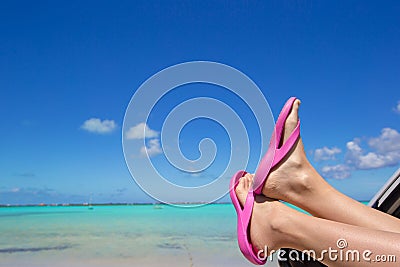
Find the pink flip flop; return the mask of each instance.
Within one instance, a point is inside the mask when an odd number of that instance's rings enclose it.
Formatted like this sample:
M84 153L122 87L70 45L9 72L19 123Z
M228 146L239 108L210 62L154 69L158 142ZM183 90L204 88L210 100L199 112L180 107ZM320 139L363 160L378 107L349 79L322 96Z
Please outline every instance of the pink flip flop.
M237 172L231 179L230 184L230 197L238 215L237 228L238 242L240 250L247 259L251 262L258 265L262 265L266 263L266 259L260 259L257 255L257 248L252 245L250 239L248 229L252 213L254 202L254 198L256 194L261 194L263 186L271 170L275 166L287 155L294 145L299 137L300 133L300 119L298 122L296 127L284 144L280 146L283 135L283 131L286 120L292 108L293 104L296 99L295 97L291 97L286 103L282 109L275 126L275 128L271 138L268 150L262 159L254 176L253 183L253 187L249 191L243 209L242 208L236 194L235 190L239 182L240 178L244 176L247 172L242 170Z

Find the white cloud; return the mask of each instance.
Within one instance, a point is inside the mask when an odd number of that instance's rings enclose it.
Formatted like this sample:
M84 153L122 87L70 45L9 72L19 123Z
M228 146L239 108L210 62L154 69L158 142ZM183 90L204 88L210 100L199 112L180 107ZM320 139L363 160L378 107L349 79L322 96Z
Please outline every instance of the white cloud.
M324 166L322 169L322 173L327 177L337 179L343 179L349 177L351 173L351 170L360 170L375 169L390 166L394 166L400 164L400 133L394 129L388 128L382 128L380 136L371 138L367 142L368 146L366 149L362 147L361 139L356 138L346 144L347 151L345 158L345 163L332 166ZM315 153L315 157L323 159L325 157L334 156L333 151L321 149L321 151Z
M324 166L322 169L322 174L326 177L336 179L343 179L347 178L351 175L350 168L349 166L342 164L337 164L339 165L328 166Z
M391 166L396 164L396 161L391 157L387 155L382 155L372 152L370 152L365 155L361 155L359 163L357 167L360 169L370 169L381 168L387 166Z
M400 114L400 100L399 102L398 100L397 105L394 109L394 111Z
M375 138L371 138L368 143L369 146L374 149L380 153L386 153L396 151L400 151L400 133L393 129L389 128L385 128L381 130L381 134L379 137Z
M162 149L161 148L159 139L152 139L148 141L146 146L143 146L140 151L143 156L147 156L151 157L162 153Z
M339 148L335 147L329 148L325 146L325 147L317 149L314 152L314 159L315 161L328 160L333 160L335 159L335 155L341 153L341 151Z
M388 166L392 166L396 165L400 163L400 133L393 129L389 128L385 128L381 130L381 135L378 137L369 139L368 144L371 150L368 152L364 152L360 145L360 140L356 139L352 141L347 143L347 147L348 151L346 156L347 160L347 163L353 166L357 169L371 169L380 168Z
M347 143L346 146L348 150L353 152L356 153L361 153L362 151L361 147L359 145L360 141L361 143L360 139L356 138L354 140Z
M103 120L103 121L98 118L92 118L87 120L82 124L81 128L89 132L101 134L104 134L112 132L116 127L116 123L112 120Z
M346 145L347 151L345 158L346 158L346 164L350 165L357 166L359 165L360 157L361 157L363 152L359 144L360 142L360 140L356 138L352 141L348 141Z
M126 139L136 139L153 138L158 136L158 132L154 130L150 129L146 123L140 123L132 127L130 127L128 131L126 131L125 135Z

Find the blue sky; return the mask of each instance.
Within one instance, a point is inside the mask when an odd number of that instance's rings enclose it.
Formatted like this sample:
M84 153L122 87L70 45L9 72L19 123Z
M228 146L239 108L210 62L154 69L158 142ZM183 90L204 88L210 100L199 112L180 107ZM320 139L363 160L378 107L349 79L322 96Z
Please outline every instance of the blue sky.
M179 63L197 60L215 61L232 66L249 76L263 92L275 116L289 96L295 95L301 99L302 135L309 158L330 183L341 191L357 199L369 199L399 166L400 158L400 74L400 6L399 2L353 1L328 2L268 1L256 3L233 3L229 1L118 1L2 1L0 9L0 110L2 115L0 148L0 204L86 202L91 194L94 202L141 202L152 201L134 182L126 166L122 150L122 125L125 111L131 98L139 86L148 78L164 68ZM227 147L224 131L216 125L204 126L204 120L182 133L183 151L189 157L196 157L199 138L212 136L223 148ZM200 96L213 94L210 86L199 86L193 88L194 94ZM161 122L156 120L148 126L156 132L160 131ZM162 158L155 143L153 161ZM188 99L188 95L176 94L173 101ZM215 93L218 99L226 101L225 94ZM250 170L258 163L251 158ZM221 167L226 160L219 156ZM196 185L196 177L190 177ZM164 108L172 103L166 101Z

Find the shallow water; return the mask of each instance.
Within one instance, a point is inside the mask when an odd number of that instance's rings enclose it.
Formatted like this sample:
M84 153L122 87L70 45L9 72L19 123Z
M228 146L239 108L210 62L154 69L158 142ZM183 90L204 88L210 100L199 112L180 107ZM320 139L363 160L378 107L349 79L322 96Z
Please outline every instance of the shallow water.
M210 205L199 208L179 208L162 205L158 210L151 205L117 206L95 206L93 210L83 207L12 207L0 209L0 266L126 266L195 266L218 265L250 266L243 258L237 248L235 230L236 226L235 215L232 205L222 204L218 205Z
M96 206L91 210L86 207L14 207L0 208L0 266L135 266L253 266L244 259L238 248L236 238L236 214L231 204L217 204L194 208L180 208L163 205L155 207L151 205Z

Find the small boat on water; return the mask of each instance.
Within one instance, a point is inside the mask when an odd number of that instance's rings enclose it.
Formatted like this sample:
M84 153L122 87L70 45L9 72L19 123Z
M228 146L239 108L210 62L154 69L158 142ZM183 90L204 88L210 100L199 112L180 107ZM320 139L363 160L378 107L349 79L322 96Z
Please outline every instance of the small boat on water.
M88 205L88 209L90 210L93 210L94 208L91 203L92 203L92 194L91 192L90 197Z
M153 209L162 209L163 208L161 204L162 203L156 203L154 204L153 205Z

